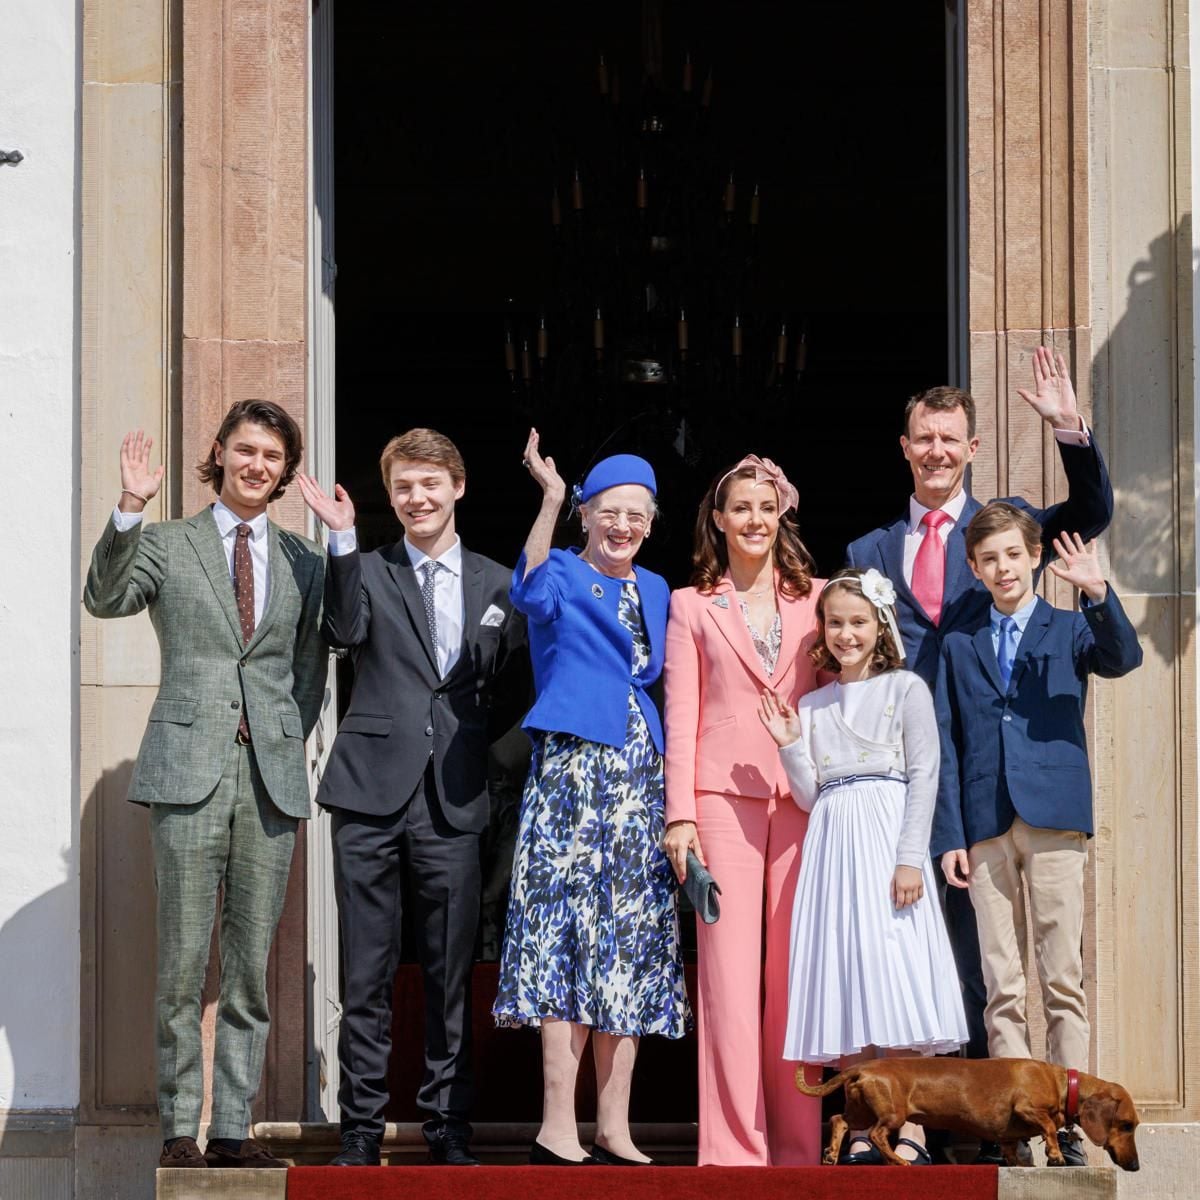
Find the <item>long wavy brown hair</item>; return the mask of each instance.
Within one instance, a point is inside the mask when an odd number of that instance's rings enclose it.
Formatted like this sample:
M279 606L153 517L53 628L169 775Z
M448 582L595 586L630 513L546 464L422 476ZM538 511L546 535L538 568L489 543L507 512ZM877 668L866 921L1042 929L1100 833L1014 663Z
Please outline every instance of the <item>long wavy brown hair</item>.
M817 640L807 653L819 671L841 672L840 664L826 644L824 608L826 596L833 591L843 591L863 598L871 607L877 620L879 632L877 642L872 655L871 668L878 673L903 667L905 661L902 649L896 645L887 622L862 591L862 577L866 572L860 568L844 568L829 579L817 601Z
M712 520L714 510L722 510L730 487L736 480L756 478L755 467L748 466L735 470L722 472L715 477L701 501L695 525L691 583L701 593L710 594L723 577L729 566L725 537ZM793 599L807 596L811 590L814 560L802 541L795 520L789 515L781 514L778 533L773 549L775 565L780 575L780 591Z

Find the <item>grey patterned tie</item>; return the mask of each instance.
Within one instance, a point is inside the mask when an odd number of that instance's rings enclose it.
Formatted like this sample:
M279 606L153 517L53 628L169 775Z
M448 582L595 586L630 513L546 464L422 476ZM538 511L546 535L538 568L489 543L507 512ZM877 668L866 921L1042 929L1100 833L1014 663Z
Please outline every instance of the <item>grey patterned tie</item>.
M435 661L437 661L437 619L435 601L435 594L436 576L441 564L435 560L429 559L423 565L423 581L421 587L421 593Z

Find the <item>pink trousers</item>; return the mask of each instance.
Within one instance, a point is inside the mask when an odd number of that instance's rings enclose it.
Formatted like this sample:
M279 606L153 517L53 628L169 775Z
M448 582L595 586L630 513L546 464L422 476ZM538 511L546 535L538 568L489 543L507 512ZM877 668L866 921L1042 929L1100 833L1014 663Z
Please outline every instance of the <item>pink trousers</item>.
M790 923L808 817L789 796L767 800L704 792L697 796L698 833L709 869L721 888L721 918L713 925L698 923L699 1165L816 1165L820 1154L820 1100L800 1095L793 1084L797 1064L781 1059L787 1020ZM811 1067L809 1081L818 1081L821 1072Z

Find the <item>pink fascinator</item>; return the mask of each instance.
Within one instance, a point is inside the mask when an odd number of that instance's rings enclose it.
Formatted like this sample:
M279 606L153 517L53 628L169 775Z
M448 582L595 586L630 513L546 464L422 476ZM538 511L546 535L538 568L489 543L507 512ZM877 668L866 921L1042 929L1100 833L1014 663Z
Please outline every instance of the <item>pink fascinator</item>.
M798 492L788 480L783 471L770 459L748 454L720 479L714 493L719 492L725 481L741 469L752 467L755 472L755 483L770 482L775 486L779 500L781 514L797 508L798 502Z

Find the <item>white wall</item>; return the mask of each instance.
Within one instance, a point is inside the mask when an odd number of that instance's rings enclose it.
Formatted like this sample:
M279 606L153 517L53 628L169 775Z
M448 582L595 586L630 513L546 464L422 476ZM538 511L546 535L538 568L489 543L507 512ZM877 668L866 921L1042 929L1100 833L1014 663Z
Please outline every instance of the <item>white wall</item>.
M74 1108L79 1096L79 931L77 757L79 582L78 573L78 383L76 315L79 48L76 0L4 0L2 64L0 68L0 148L25 154L19 166L0 165L0 474L4 497L0 541L0 1109Z

